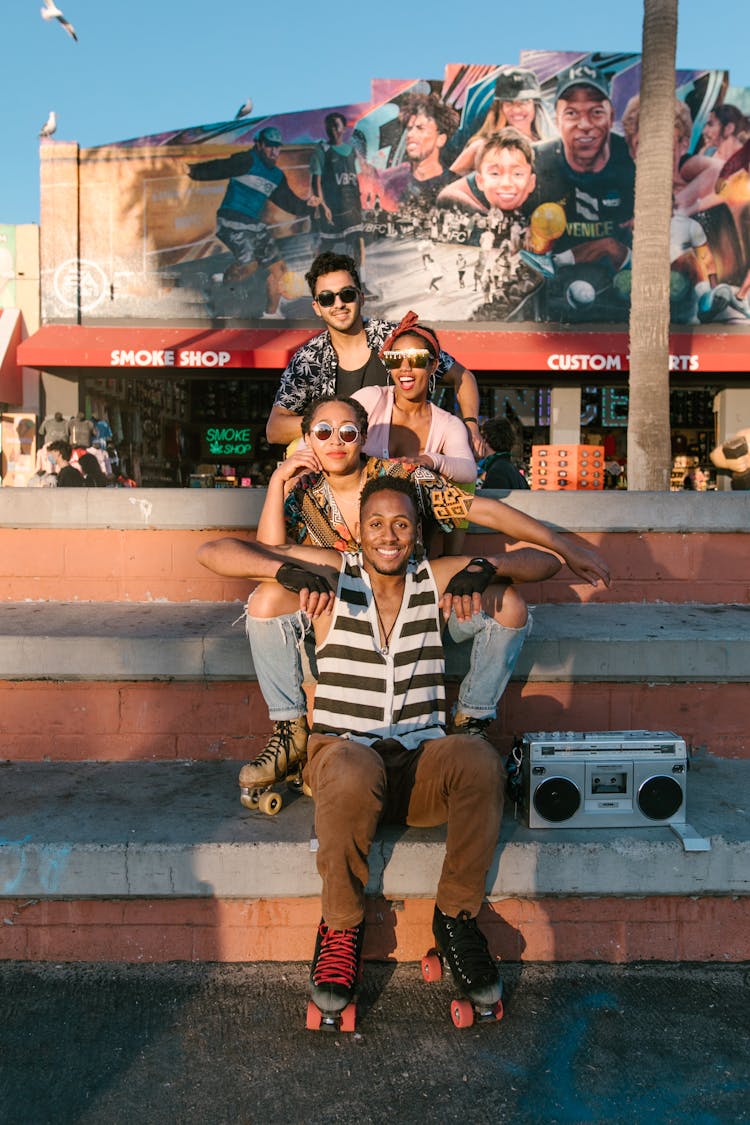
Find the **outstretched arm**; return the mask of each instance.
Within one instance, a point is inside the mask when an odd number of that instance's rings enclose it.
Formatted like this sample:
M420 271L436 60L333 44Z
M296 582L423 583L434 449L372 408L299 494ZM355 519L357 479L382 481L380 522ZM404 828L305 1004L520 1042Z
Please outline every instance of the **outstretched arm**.
M610 572L605 560L594 550L574 539L568 539L532 517L498 500L477 496L471 504L470 517L471 521L483 527L499 531L517 540L535 544L559 555L573 572L594 587L600 581L608 587L610 583Z
M223 576L258 581L278 581L288 589L300 594L300 609L307 612L313 617L330 610L333 603L333 593L336 589L341 560L340 554L336 551L300 546L280 546L272 547L259 543L229 537L207 542L200 547L197 554L198 561L208 569Z

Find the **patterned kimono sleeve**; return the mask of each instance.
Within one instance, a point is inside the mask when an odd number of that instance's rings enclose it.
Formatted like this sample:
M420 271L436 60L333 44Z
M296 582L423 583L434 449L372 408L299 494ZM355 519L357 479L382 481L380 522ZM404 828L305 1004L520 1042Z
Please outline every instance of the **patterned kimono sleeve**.
M307 536L307 526L305 522L299 497L296 491L292 490L285 500L284 511L287 538L297 544L303 544Z

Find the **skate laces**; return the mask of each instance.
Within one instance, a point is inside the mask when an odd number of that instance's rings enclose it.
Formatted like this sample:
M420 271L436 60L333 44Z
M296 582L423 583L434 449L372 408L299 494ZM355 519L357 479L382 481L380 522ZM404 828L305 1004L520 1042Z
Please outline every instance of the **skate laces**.
M493 720L492 717L478 717L468 716L455 726L455 733L467 734L484 736L488 727Z
M253 766L272 766L278 779L285 774L290 762L290 751L293 746L292 720L280 720L275 723L273 732L264 750L249 764ZM280 770L279 761L282 752L286 754L286 761Z
M358 947L359 927L341 931L331 930L321 923L319 927L321 942L320 948L312 976L314 982L317 986L325 984L338 984L348 988L352 987L358 971Z
M461 973L468 979L490 972L496 975L496 965L490 954L486 939L476 922L467 911L462 911L455 919L445 918L450 943L450 947Z

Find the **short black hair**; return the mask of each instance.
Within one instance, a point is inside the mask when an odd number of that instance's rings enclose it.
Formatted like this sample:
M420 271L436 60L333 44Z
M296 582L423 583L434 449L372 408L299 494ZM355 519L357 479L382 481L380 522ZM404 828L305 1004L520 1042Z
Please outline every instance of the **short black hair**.
M333 124L336 120L340 120L343 126L346 127L347 123L345 115L337 110L332 112L328 113L324 119L324 124L327 131L330 125Z
M319 408L328 403L337 402L342 403L350 407L354 414L356 424L359 428L361 439L364 444L368 429L368 414L360 402L347 396L332 394L318 397L310 402L306 407L301 417L301 429L303 436L307 436L311 429L313 419Z
M366 482L360 497L360 512L364 508L365 504L372 496L385 491L389 491L399 493L407 497L412 503L416 520L418 521L420 516L420 507L416 489L410 478L384 475L372 478Z
M481 428L481 433L487 443L497 452L510 452L516 436L513 427L505 417L495 417L485 421Z
M340 271L348 272L351 276L354 284L358 290L362 288L357 266L353 258L349 256L326 251L318 255L312 263L309 271L305 274L305 278L309 285L311 294L315 298L315 286L318 278L324 275Z
M52 442L47 445L47 449L50 451L56 451L60 453L64 460L69 461L72 453L72 447L67 441L60 439Z

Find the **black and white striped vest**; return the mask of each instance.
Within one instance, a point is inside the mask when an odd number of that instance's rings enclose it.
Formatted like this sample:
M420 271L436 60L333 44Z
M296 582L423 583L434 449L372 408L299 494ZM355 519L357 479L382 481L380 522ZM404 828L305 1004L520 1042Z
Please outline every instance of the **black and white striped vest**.
M445 733L444 653L441 638L441 619L436 584L428 561L408 566L402 604L385 653L381 649L377 611L368 575L361 565L361 555L344 554L332 624L324 642L317 649L318 680L313 715L313 731L345 735L368 744L381 738L395 738L411 750L427 739L442 737Z

